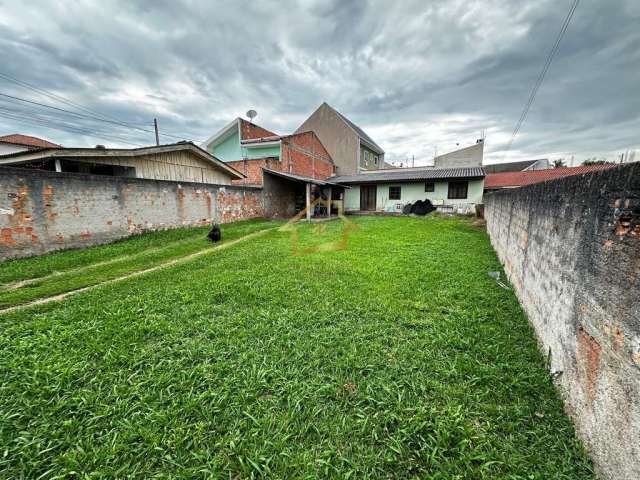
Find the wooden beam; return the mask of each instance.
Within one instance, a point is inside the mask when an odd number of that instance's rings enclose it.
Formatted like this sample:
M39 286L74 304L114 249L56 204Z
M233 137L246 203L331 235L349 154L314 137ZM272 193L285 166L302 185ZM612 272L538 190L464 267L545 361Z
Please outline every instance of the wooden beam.
M307 221L311 221L311 185L310 183L306 183L306 217Z

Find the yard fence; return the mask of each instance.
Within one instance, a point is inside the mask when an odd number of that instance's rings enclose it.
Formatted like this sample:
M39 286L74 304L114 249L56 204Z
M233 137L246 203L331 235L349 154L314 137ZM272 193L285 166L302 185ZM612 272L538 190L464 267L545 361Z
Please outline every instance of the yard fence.
M238 220L265 216L262 189L254 187L151 180L70 173L62 173L6 167L0 167L0 258L13 258L45 253L52 250L101 244L139 232L185 226L207 225L213 221L222 223Z
M571 177L487 195L484 202L487 227L493 245L535 330L553 376L565 399L566 407L602 478L637 480L640 476L640 309L640 162L603 171Z

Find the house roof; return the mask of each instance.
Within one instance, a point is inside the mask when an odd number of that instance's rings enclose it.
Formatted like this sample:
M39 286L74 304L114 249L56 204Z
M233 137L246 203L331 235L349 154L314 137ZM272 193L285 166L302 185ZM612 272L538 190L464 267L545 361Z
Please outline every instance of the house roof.
M63 158L67 159L74 158L119 157L139 157L152 154L181 151L188 151L221 170L238 179L244 178L243 174L220 160L210 153L191 142L178 142L173 144L126 149L116 148L44 148L28 151L18 152L0 157L0 165L20 164L50 158Z
M325 105L335 112L349 127L353 129L362 142L363 140L366 146L380 154L385 154L384 150L362 129L342 114L332 107L325 102Z
M278 137L277 134L245 120L239 117L238 116L214 134L201 144L201 147L205 149L210 145L228 137L228 136L235 128L239 133L241 142L251 139L255 139L265 137Z
M598 165L593 165L573 167L568 167L538 170L514 172L491 173L486 175L484 188L488 189L511 188L543 182L559 178L583 174L615 167L618 164L600 164Z
M385 183L403 181L409 182L416 181L461 178L483 178L485 173L482 167L464 167L460 168L435 168L409 169L405 170L400 168L354 175L350 175L330 177L328 180L337 183L345 184L364 183Z
M321 186L328 185L337 185L337 183L332 181L322 180L317 179L310 177L284 172L274 170L263 167L262 170L266 173L270 174L293 181L299 183L309 183Z
M17 145L21 145L29 147L42 148L62 148L61 145L56 144L44 139L39 138L37 137L19 134L9 134L11 135L0 136L0 143L8 143Z
M515 172L524 171L539 162L548 159L536 159L534 160L529 160L512 162L491 164L486 164L483 166L488 174L492 173L511 172Z

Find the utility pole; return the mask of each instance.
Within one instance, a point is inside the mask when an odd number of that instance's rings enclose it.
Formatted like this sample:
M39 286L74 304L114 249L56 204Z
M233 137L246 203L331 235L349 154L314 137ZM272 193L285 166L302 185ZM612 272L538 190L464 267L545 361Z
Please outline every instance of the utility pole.
M159 140L159 136L157 119L155 117L154 119L154 125L155 133L156 145L158 146L160 145Z

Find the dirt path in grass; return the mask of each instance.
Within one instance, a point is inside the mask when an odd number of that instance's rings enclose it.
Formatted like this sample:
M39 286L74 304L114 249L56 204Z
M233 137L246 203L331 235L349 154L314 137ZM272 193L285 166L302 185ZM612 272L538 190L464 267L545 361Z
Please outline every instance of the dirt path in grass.
M142 275L183 263L203 255L227 248L250 239L263 235L268 232L278 229L278 226L249 234L234 240L181 257L173 259L150 268L129 273L125 275L107 280L103 282L73 290L57 295L42 298L23 304L0 309L0 314L6 313L52 302L61 301L72 295L81 293L106 285L111 284Z
M167 244L161 247L154 247L137 252L117 256L108 260L101 261L67 269L56 271L42 276L29 278L13 282L0 285L0 292L15 290L34 283L51 279L56 277L73 273L78 273L93 268L101 266L105 266L125 260L131 260L151 253L155 253L175 247L180 245L189 243L194 241L198 237L194 237L176 241Z

